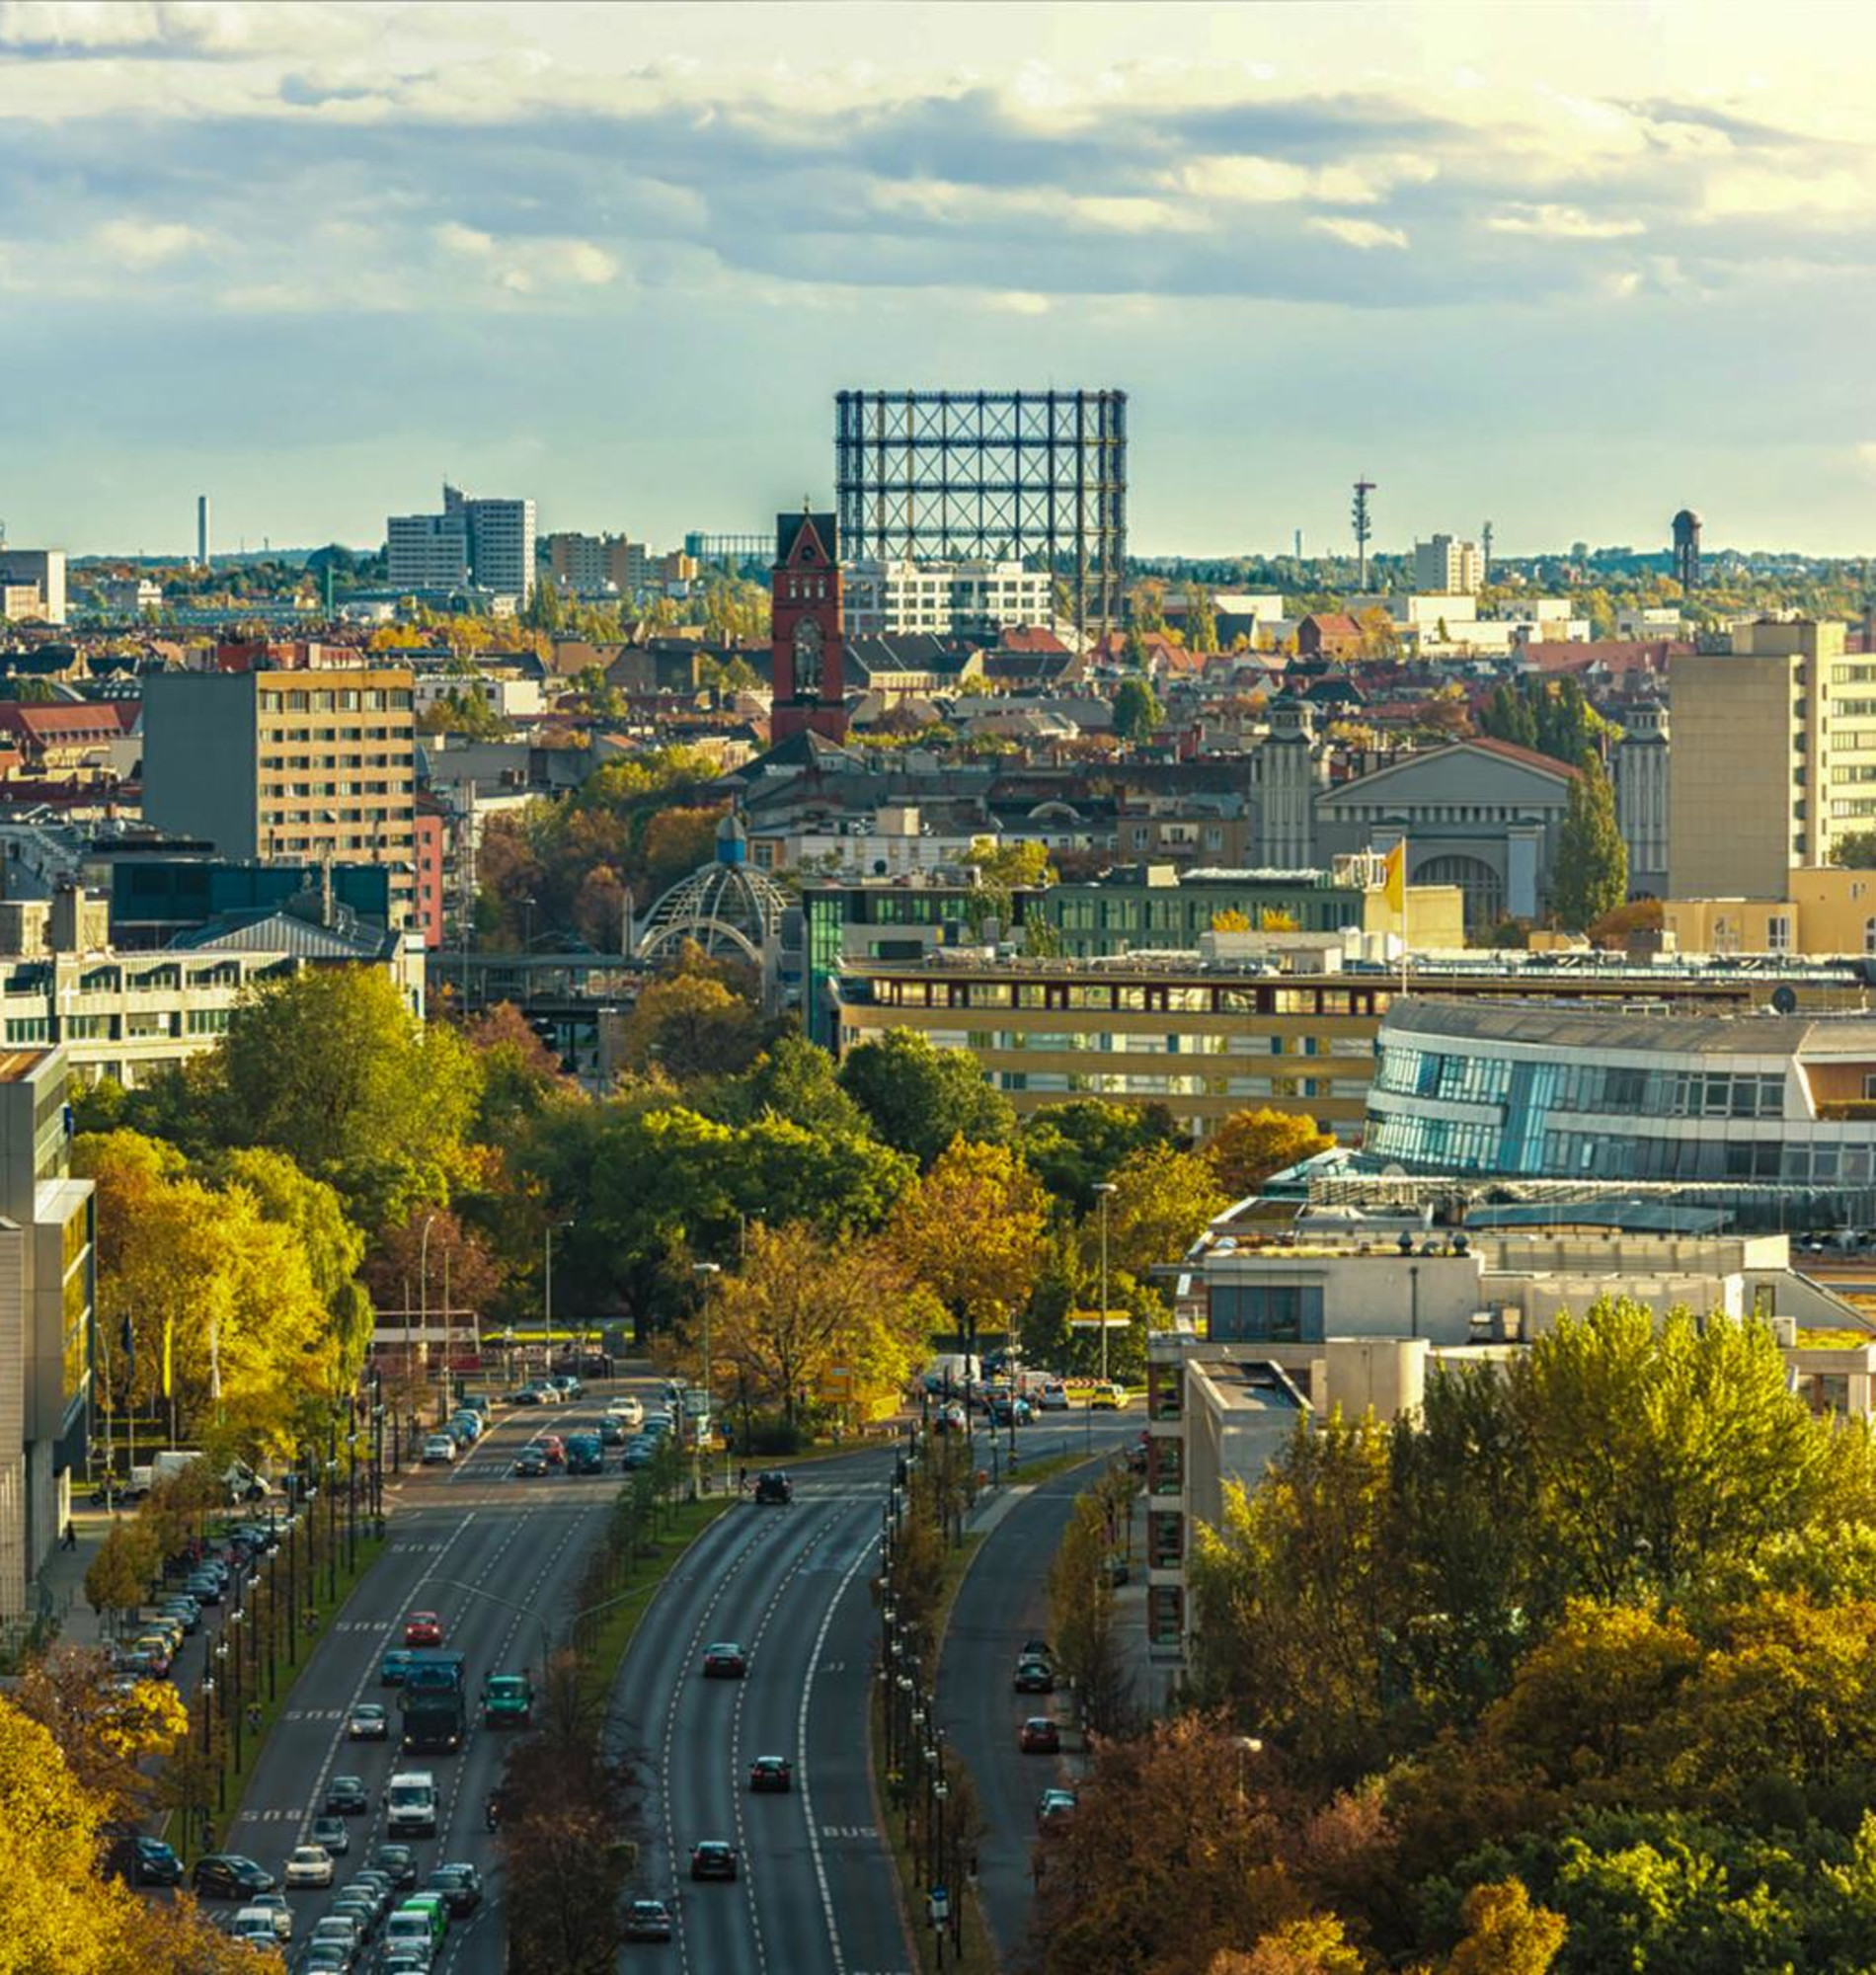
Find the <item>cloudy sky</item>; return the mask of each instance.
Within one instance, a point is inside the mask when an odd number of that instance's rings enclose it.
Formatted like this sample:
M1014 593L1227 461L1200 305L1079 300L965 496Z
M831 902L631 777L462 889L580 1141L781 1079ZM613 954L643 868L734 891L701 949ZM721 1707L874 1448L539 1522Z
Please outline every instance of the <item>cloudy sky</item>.
M1342 547L1354 474L1375 479L1379 545L1494 519L1500 549L1662 540L1678 506L1700 507L1713 544L1876 550L1876 145L1864 99L1876 67L1876 9L1756 4L1027 5L638 5L0 0L0 510L13 542L162 552L192 543L195 493L212 493L221 543L379 542L385 514L435 506L438 481L538 499L542 526L610 527L664 545L690 527L751 529L831 480L831 393L841 386L1121 386L1131 393L1133 545L1143 553Z

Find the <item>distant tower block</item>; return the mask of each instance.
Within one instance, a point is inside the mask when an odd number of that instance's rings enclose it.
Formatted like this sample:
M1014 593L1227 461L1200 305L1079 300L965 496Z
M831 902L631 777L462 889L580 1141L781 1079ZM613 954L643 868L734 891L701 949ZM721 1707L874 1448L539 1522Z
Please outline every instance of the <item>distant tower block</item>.
M197 498L197 566L204 571L209 567L210 551L210 499L204 493Z
M1354 485L1354 498L1352 512L1353 526L1358 555L1358 591L1366 592L1368 586L1368 547L1371 533L1369 517L1368 495L1376 489L1376 485L1361 477Z
M1488 519L1481 525L1480 540L1482 555L1482 577L1489 582L1492 558L1494 536L1493 523Z
M1684 591L1692 591L1699 586L1701 579L1700 542L1702 522L1698 514L1684 508L1675 515L1672 521L1675 576Z

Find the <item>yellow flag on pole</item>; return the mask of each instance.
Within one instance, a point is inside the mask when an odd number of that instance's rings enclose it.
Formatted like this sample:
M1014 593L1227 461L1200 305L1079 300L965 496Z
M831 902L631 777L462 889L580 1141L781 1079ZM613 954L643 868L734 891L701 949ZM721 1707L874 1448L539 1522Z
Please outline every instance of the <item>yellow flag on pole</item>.
M165 1317L163 1337L162 1389L164 1397L173 1396L173 1318Z
M1406 908L1406 892L1405 839L1401 838L1385 855L1383 887L1385 901L1388 907L1398 918L1404 919Z

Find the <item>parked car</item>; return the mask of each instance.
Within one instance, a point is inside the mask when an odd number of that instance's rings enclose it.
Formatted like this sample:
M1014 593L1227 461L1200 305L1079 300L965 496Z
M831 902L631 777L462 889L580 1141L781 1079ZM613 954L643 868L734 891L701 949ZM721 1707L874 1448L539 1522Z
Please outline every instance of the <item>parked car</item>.
M738 1856L735 1847L724 1841L703 1841L693 1848L690 1863L690 1875L693 1880L721 1879L734 1881L738 1875Z
M1023 1753L1055 1754L1059 1752L1060 1746L1058 1726L1053 1717L1040 1715L1025 1718L1019 1731L1019 1750Z
M197 1859L191 1876L192 1887L198 1897L232 1899L273 1891L276 1885L274 1876L256 1861L242 1855L211 1854Z
M1071 1820L1077 1805L1076 1793L1069 1789L1056 1787L1044 1790L1039 1801L1036 1820L1039 1829L1059 1828Z
M786 1792L792 1789L792 1767L787 1757L768 1755L756 1757L751 1764L749 1786L751 1792Z
M107 1856L106 1871L135 1886L181 1886L184 1876L182 1861L171 1846L159 1839L139 1834L130 1834L115 1839Z
M741 1645L733 1642L714 1642L707 1647L702 1662L703 1678L741 1679L746 1674L746 1658Z

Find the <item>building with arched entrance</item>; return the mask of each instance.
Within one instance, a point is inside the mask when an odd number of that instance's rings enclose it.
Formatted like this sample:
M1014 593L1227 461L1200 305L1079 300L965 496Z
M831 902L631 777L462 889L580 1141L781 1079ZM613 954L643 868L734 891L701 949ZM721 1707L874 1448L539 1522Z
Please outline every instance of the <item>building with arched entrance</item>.
M1547 907L1559 833L1578 770L1534 750L1492 739L1476 739L1415 753L1352 781L1320 791L1315 798L1315 850L1319 862L1365 850L1384 853L1405 838L1410 886L1452 885L1463 894L1467 928L1483 932L1504 917L1539 918Z

